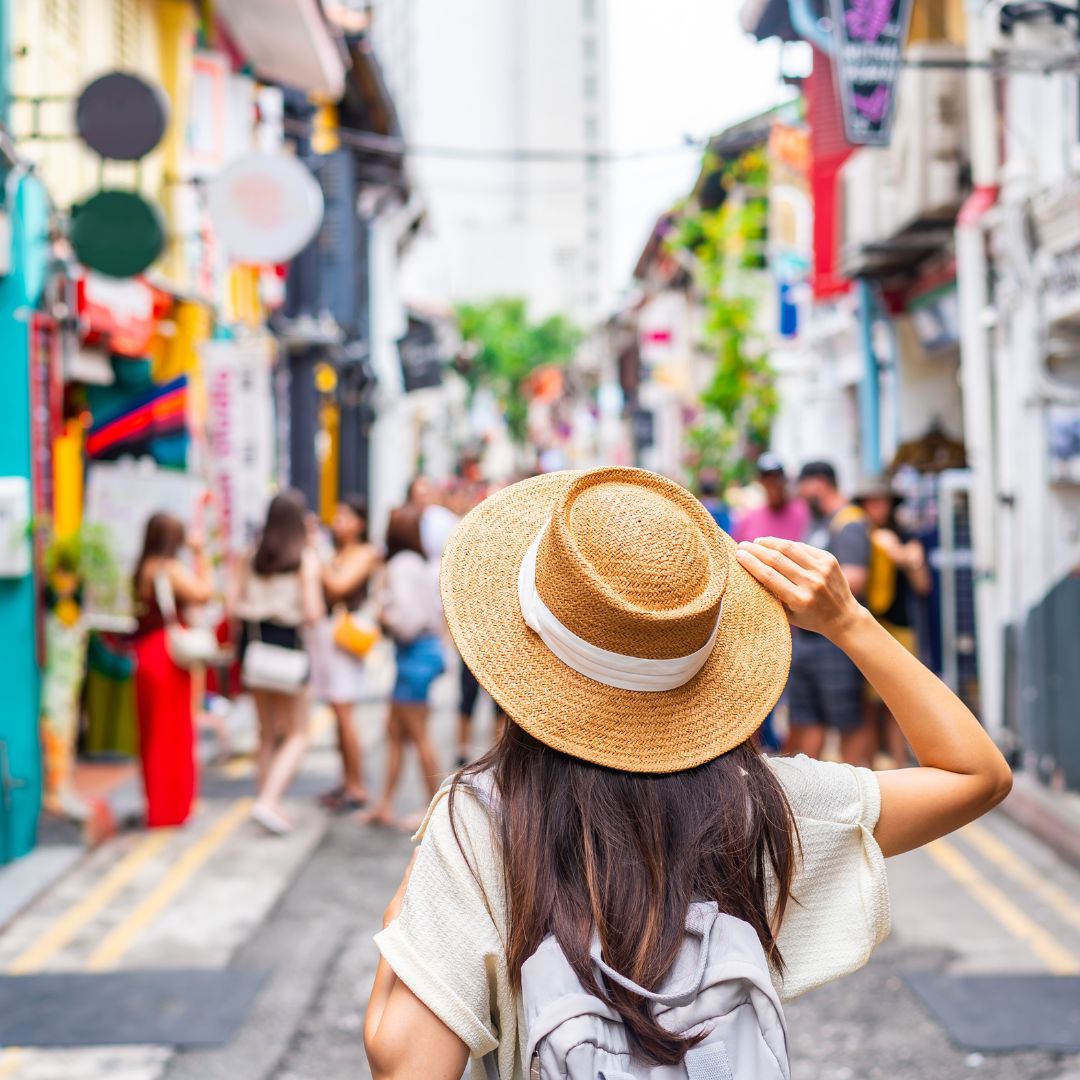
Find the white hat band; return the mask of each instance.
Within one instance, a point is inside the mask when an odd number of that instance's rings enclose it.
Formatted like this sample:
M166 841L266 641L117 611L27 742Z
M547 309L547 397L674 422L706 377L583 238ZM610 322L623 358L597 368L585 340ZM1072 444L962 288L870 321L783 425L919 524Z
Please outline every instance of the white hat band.
M690 655L668 659L652 659L629 656L600 648L582 639L562 624L543 602L536 590L536 561L539 543L547 526L547 522L526 551L519 570L518 591L522 615L527 625L538 634L549 650L572 669L599 683L624 690L651 692L667 691L683 685L693 678L706 662L713 649L722 612L722 599L713 631L705 645Z

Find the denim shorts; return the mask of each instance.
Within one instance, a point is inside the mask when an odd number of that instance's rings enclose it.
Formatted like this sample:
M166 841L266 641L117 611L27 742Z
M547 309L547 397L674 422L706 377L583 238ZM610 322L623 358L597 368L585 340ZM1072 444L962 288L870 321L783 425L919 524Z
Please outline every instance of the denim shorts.
M397 669L397 675L392 694L393 700L404 703L426 703L430 685L445 669L445 661L441 642L436 635L424 635L406 644L397 643L395 648Z

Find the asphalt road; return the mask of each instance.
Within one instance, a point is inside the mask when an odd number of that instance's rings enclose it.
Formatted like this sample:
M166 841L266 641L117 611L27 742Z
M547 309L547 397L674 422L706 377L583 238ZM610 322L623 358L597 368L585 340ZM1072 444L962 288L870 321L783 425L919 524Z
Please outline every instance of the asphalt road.
M908 989L902 974L913 970L970 973L1046 972L1046 966L1026 943L1015 938L924 851L890 861L890 879L894 900L894 931L863 970L804 995L787 1007L794 1080L956 1080L981 1076L995 1080L1080 1080L1080 1058L1047 1052L975 1053L957 1047ZM337 820L278 908L234 962L277 967L274 981L232 1046L222 1051L180 1054L165 1075L173 1080L353 1080L368 1076L361 1041L362 1014L378 957L371 936L379 929L383 907L400 879L412 846L406 837L387 830L358 829L349 821ZM1002 819L993 818L983 827L1001 837L1044 877L1071 887L1080 884L1080 876L1060 864L1050 852ZM1058 935L1062 948L1080 948L1080 930L1071 937L1033 900L1024 907ZM1025 899L1020 890L1008 890L1019 904Z
M302 827L287 841L267 836L245 819L238 775L220 775L191 824L168 835L122 835L88 856L33 906L0 931L0 970L17 973L245 965L271 970L270 979L230 1045L192 1052L152 1046L0 1049L2 1080L358 1080L368 1076L361 1035L362 1018L378 956L372 939L411 854L412 842L397 830L363 827L350 817L327 820L312 806L311 793L330 784L337 767L326 715L312 719L316 743L291 810ZM904 974L925 970L955 975L1080 974L1080 876L1031 836L997 813L933 846L888 861L893 933L862 970L811 992L787 1006L793 1080L943 1080L982 1076L1011 1080L1080 1080L1080 1057L1041 1051L982 1053L958 1047L909 989ZM441 688L431 727L443 761L452 761L456 698L449 678ZM372 780L381 773L383 706L365 707L360 720ZM415 763L409 762L397 810L405 815L424 800ZM476 742L485 745L491 712L479 721Z

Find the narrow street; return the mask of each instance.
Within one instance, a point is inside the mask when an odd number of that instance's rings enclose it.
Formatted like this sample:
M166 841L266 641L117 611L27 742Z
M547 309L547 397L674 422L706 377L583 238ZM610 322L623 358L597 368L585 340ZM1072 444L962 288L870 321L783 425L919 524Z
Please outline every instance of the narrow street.
M208 772L198 815L182 830L120 834L91 853L0 933L0 970L20 974L244 969L264 973L232 1038L223 1046L181 1049L136 1045L36 1049L11 1047L0 1052L0 1077L21 1080L349 1080L368 1076L361 1040L362 1018L378 955L371 939L413 848L407 836L394 830L359 826L350 817L328 818L314 806L313 796L330 784L336 764L330 715L321 709L312 715L313 749L294 788L289 808L301 825L288 839L270 837L247 819L250 764L242 759ZM864 969L788 1005L793 1080L946 1080L977 1075L1010 1080L1077 1080L1080 1057L1044 1052L977 1052L956 1045L911 989L908 976L936 973L952 976L1080 975L1080 874L998 810L987 818L929 847L889 861L893 932ZM453 678L436 684L432 726L443 761L451 760L456 721ZM372 703L361 710L370 777L380 776L384 706ZM408 813L422 803L416 763L409 761L399 812ZM481 746L489 737L490 707L481 710L476 739ZM1080 1001L1079 980L1065 983L1063 992ZM1018 1013L1032 1003L1016 1000Z

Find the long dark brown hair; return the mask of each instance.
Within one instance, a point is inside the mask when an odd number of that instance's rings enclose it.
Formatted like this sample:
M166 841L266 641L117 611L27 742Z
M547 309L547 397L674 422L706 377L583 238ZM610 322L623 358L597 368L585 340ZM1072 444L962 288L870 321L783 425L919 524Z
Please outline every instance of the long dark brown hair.
M425 555L421 541L420 520L424 509L413 503L407 503L391 512L388 524L386 538L386 554L387 560L404 551L411 551L423 556Z
M185 526L179 519L169 513L154 513L147 522L143 548L137 563L132 580L133 593L139 597L142 585L142 576L145 565L152 558L173 559L183 545L185 537Z
M304 520L306 501L302 493L292 488L274 497L268 508L266 523L252 565L255 574L262 576L293 572L299 569L302 553L308 540Z
M549 933L554 935L583 987L612 1004L626 1025L636 1057L651 1065L677 1064L705 1033L687 1038L672 1033L659 1024L650 1002L607 979L603 988L596 982L589 956L594 926L598 929L604 961L615 970L649 990L657 990L675 962L684 938L686 913L691 902L715 900L721 910L753 925L771 964L783 971L776 938L789 896L798 841L794 819L782 787L758 749L749 741L696 768L664 775L626 772L595 765L549 748L508 719L501 739L486 755L457 775L449 797L452 824L455 792L464 775L491 769L499 797L492 823L501 846L508 919L506 951L512 986L521 993L521 966ZM777 887L771 911L768 896L770 870Z
M357 541L362 544L368 541L368 505L367 500L362 494L348 494L339 499L339 504L344 506L349 510L359 519L361 526ZM335 537L335 547L337 542Z

